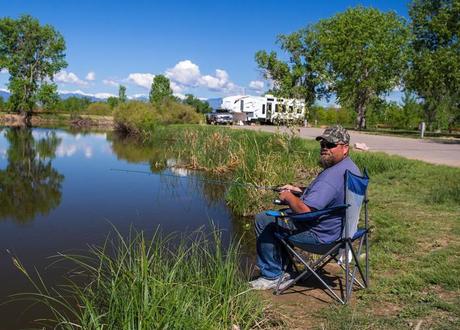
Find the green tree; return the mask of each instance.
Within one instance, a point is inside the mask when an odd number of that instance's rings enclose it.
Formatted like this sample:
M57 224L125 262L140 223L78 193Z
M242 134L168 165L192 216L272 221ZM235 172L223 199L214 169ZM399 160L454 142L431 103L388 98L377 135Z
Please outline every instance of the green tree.
M423 110L422 105L417 102L416 98L413 94L406 90L402 98L403 121L403 127L409 129L417 129L419 125L423 118Z
M376 98L380 98L385 95L400 83L402 74L407 64L407 55L409 32L404 20L393 12L383 13L376 9L370 8L357 7L349 9L330 18L321 20L309 29L308 38L310 46L305 48L305 52L312 60L312 69L321 78L327 93L335 93L339 102L342 107L352 107L357 113L356 124L359 129L366 127L366 107Z
M281 49L289 54L289 60L287 63L280 60L275 52L258 51L255 55L255 59L265 78L273 82L273 87L267 92L278 97L293 98L299 98L305 100L307 108L311 107L314 103L316 98L316 94L322 91L319 87L319 81L318 76L313 69L311 65L312 57L316 56L313 46L313 42L310 28L306 28L288 35L280 35L276 42L281 45Z
M44 110L54 110L56 109L58 105L60 100L57 91L57 87L55 84L43 83L40 87L40 88L37 94L37 99Z
M85 97L84 98L73 96L63 100L61 100L59 106L61 110L71 112L77 112L85 110L91 103L90 99Z
M412 20L411 28L414 36L410 63L410 71L406 78L406 84L410 90L414 91L422 100L425 115L429 129L440 128L444 125L450 125L460 117L460 0L413 0L409 7L409 14Z
M0 96L0 112L5 110L5 104L4 100L2 96Z
M34 138L31 129L22 127L18 128L11 128L6 131L5 137L10 144L6 155L8 162L6 168L0 170L0 206L0 219L10 218L19 223L25 223L33 219L38 215L46 215L60 204L62 192L62 184L64 177L52 165L52 161L55 157L56 150L62 140L53 132L40 139Z
M126 87L122 85L119 85L119 95L118 99L119 103L125 103L127 100L126 91Z
M170 87L170 82L168 78L162 75L156 75L153 80L149 96L149 99L152 104L159 104L168 99L172 97L172 90Z
M16 20L7 17L0 20L0 69L6 68L10 75L8 86L11 93L9 100L9 105L13 111L21 112L25 116L26 124L30 122L31 113L35 105L37 95L42 84L46 83L48 79L53 81L53 75L68 65L65 60L65 44L63 36L50 25L41 26L38 20L28 15L24 15Z
M199 113L208 113L212 111L212 109L207 101L203 101L197 98L191 94L186 94L186 96L184 100L183 99L183 103L191 106L195 108L195 110Z
M120 100L116 97L109 97L107 100L107 104L109 105L111 109L113 109L118 105L119 101Z

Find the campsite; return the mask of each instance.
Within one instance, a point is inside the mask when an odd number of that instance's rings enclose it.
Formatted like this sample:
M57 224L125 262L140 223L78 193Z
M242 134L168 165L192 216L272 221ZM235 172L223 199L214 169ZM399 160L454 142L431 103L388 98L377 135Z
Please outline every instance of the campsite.
M0 281L0 329L453 329L460 327L460 90L459 1L411 0L404 4L375 1L333 2L329 5L289 2L286 7L275 3L248 3L242 13L236 3L132 3L123 5L83 1L78 5L45 1L40 5L24 1L5 5L0 20ZM281 276L263 277L261 215L268 217L283 261ZM341 180L326 191L341 199L320 209L313 201L315 182L347 162L352 162L358 170L339 172ZM308 233L334 220L339 236L329 241L295 242L299 221L308 221ZM218 13L226 24L208 25ZM81 25L74 25L75 13L84 13ZM269 19L279 24L259 24Z

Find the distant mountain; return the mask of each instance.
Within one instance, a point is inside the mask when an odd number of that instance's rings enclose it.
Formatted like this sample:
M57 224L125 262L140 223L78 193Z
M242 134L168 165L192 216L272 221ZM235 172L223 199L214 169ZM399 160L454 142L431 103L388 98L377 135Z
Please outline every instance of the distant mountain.
M83 93L75 92L59 92L59 97L63 100L65 100L71 97L84 98L88 98L91 102L95 102L104 101L108 98L104 98L96 97L92 95Z
M222 103L222 98L211 98L206 100L209 104L213 110L220 108Z
M9 98L10 94L8 92L0 90L0 97L1 97L5 100L7 100Z

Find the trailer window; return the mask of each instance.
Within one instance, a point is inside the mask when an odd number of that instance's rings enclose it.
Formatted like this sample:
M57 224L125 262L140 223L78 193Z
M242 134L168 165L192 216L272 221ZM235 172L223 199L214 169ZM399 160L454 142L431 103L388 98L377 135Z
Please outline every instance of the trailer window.
M263 104L262 107L262 113L264 116L265 112L265 104Z
M293 113L293 106L289 106L289 112L292 113Z
M268 103L267 106L267 111L271 112L272 110L272 103Z
M275 112L279 112L279 104L276 104L275 107Z
M240 111L243 111L244 109L244 100L241 100L240 103Z
M282 112L285 113L286 111L286 105L283 104L282 107Z

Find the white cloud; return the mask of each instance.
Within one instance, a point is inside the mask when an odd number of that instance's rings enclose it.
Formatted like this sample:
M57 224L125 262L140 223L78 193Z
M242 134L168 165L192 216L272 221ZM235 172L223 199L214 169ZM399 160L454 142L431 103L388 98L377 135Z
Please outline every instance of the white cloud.
M170 80L183 85L191 87L196 87L199 83L200 78L201 74L198 66L189 60L185 60L177 63L173 68L166 70L165 74Z
M82 96L93 97L99 98L102 99L106 99L109 97L116 97L116 95L111 93L88 93L84 92L81 90L58 90L59 94L78 94Z
M220 69L216 69L215 76L207 75L201 77L200 82L201 85L213 91L228 92L237 92L243 89L229 80L229 74L224 70Z
M180 93L174 93L172 94L182 100L184 100L186 97L184 94Z
M0 92L1 91L9 93L9 90L4 88L0 88Z
M97 98L106 99L110 97L116 97L118 96L112 93L96 93L91 95L93 95L93 96Z
M132 73L128 75L127 81L134 83L134 84L145 88L150 89L153 81L154 75L150 73Z
M90 81L94 81L96 78L96 76L95 72L91 71L92 72L88 72L88 74L86 76L86 80Z
M119 85L119 83L113 80L105 79L103 80L103 84L111 86L118 87Z
M174 94L175 93L181 93L183 91L184 87L180 85L173 81L170 81L170 86Z
M264 87L264 82L259 80L254 80L249 83L249 88L257 91L261 91Z
M184 60L179 62L172 68L166 70L165 75L171 82L171 87L174 93L183 93L185 89L190 88L203 87L213 91L224 92L238 92L243 89L230 81L228 73L224 70L218 68L215 72L215 75L202 75L199 66L189 60Z
M0 70L0 74L7 74L10 72L5 68L4 68Z
M80 79L76 74L63 70L54 75L54 79L58 82L66 83L68 84L83 85L87 85L88 83Z
M135 94L131 96L128 96L128 99L133 100L145 98L147 98L150 96L147 94L139 93L141 94Z

